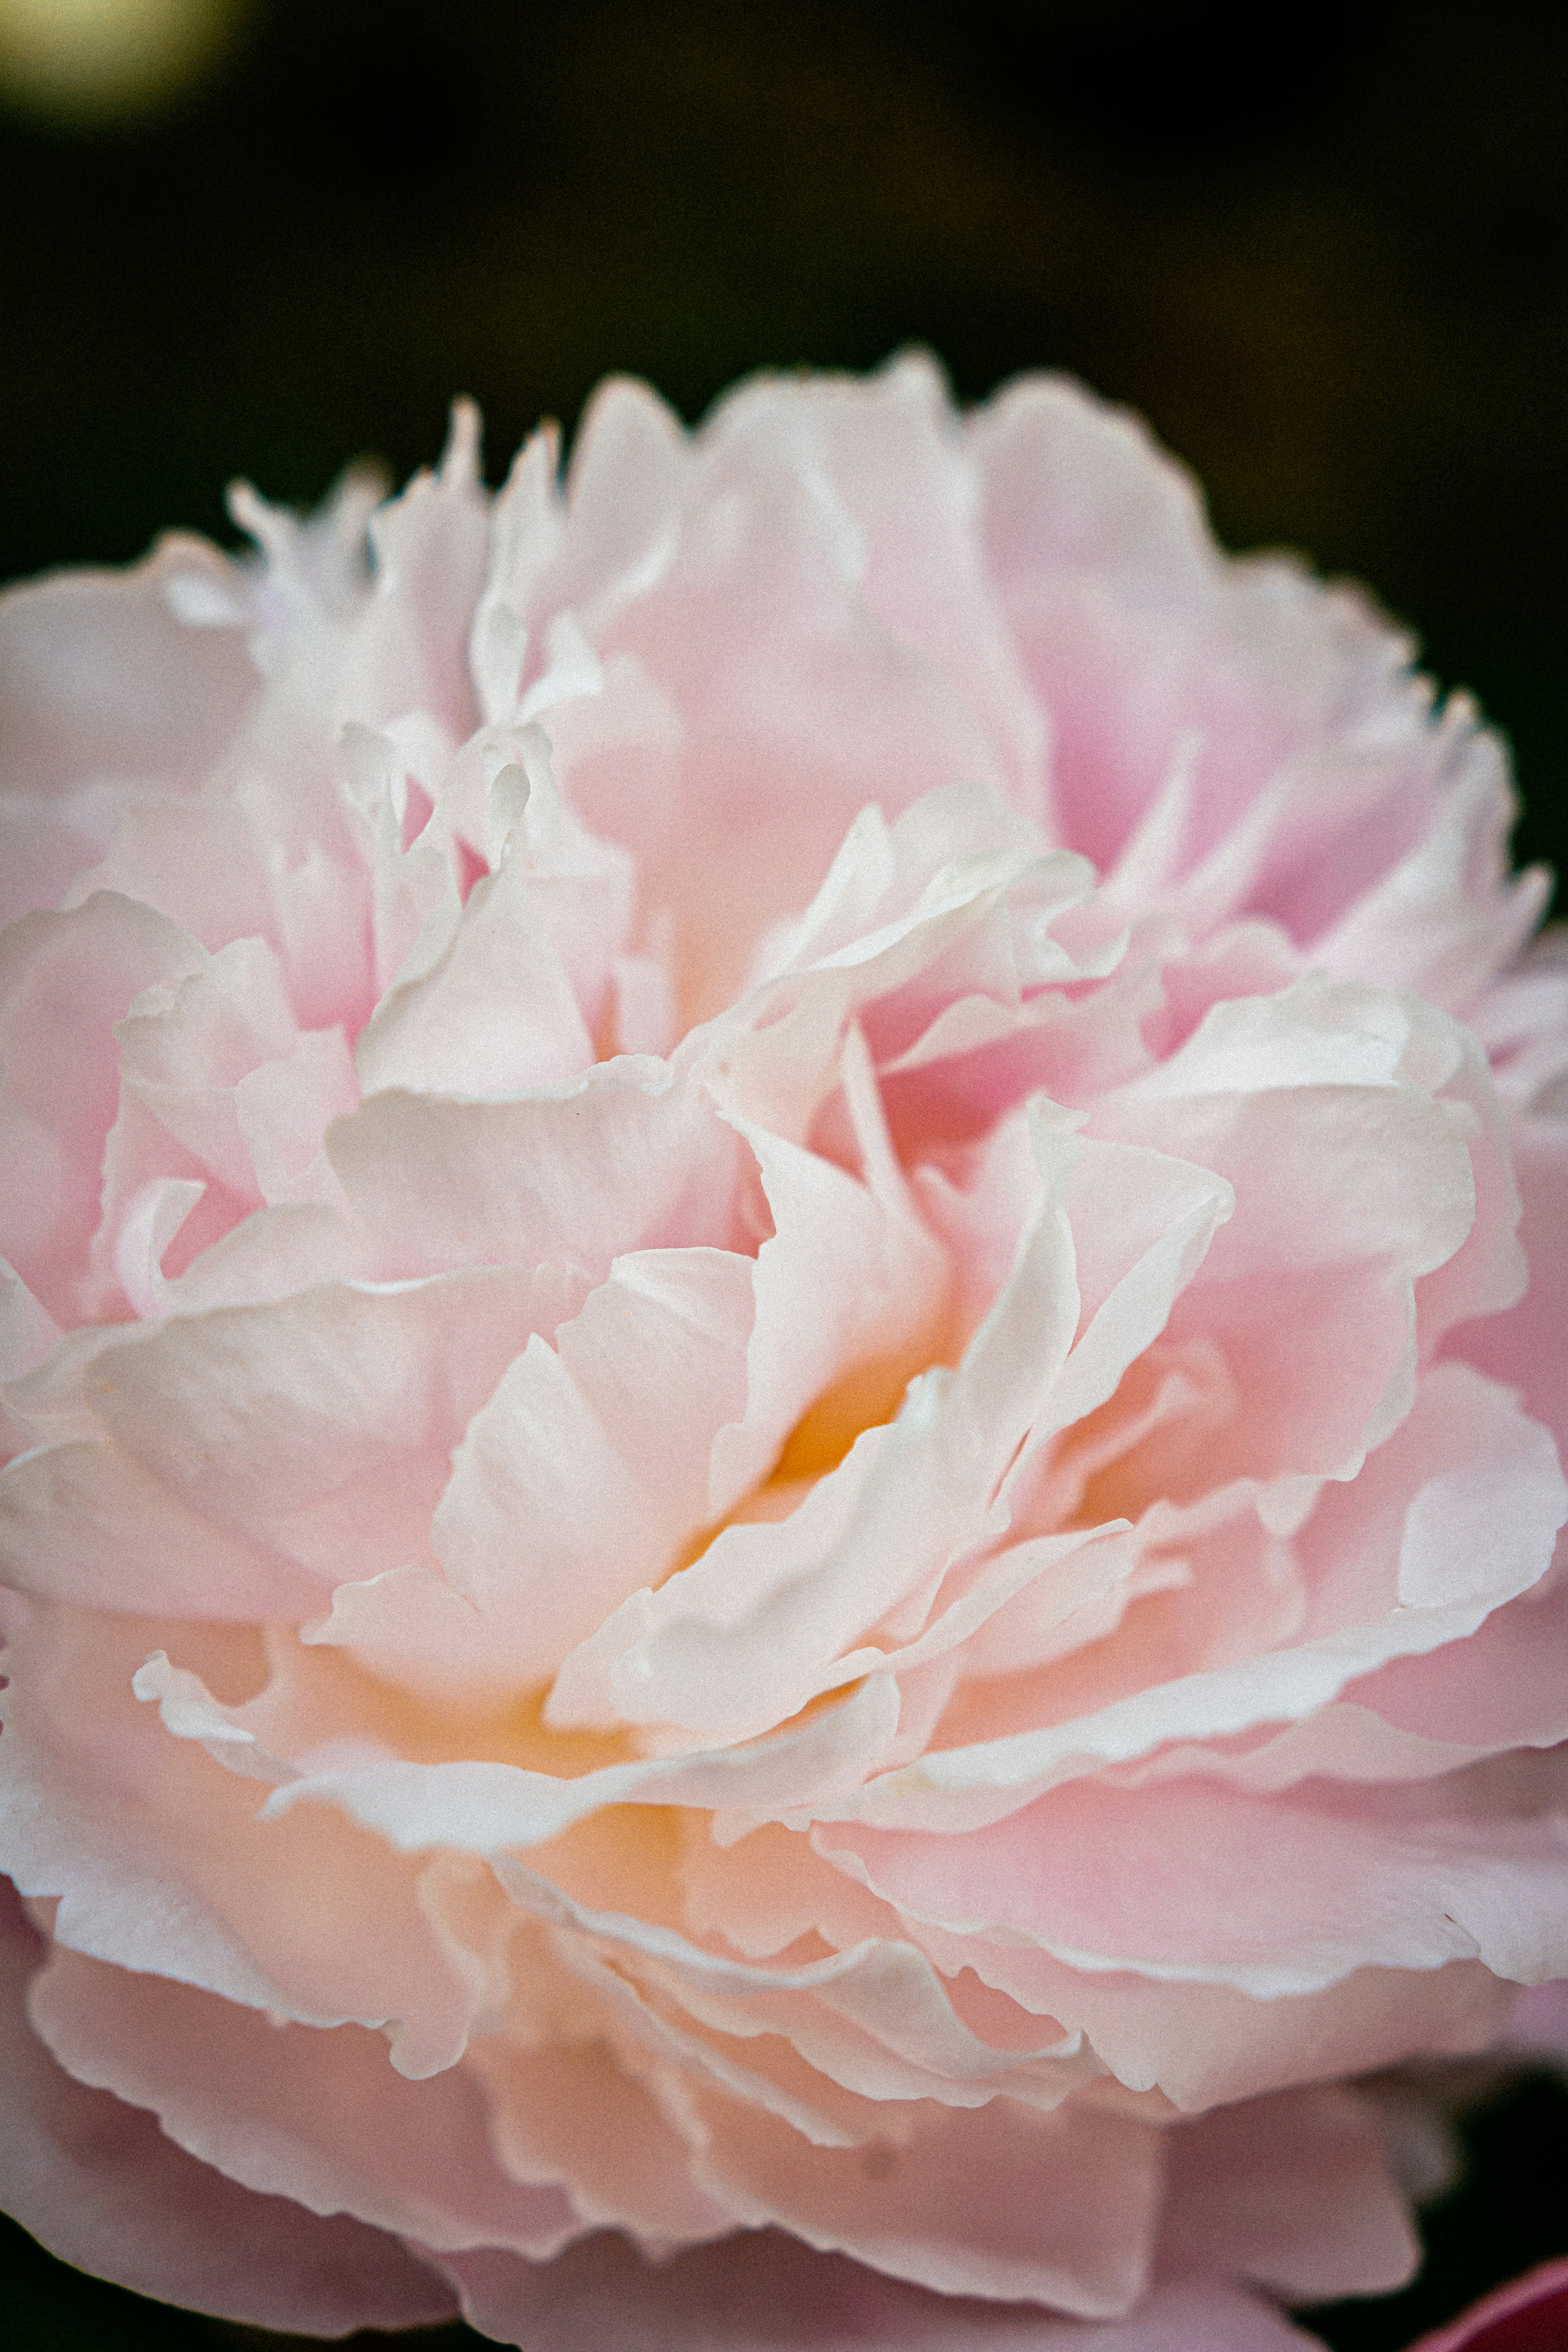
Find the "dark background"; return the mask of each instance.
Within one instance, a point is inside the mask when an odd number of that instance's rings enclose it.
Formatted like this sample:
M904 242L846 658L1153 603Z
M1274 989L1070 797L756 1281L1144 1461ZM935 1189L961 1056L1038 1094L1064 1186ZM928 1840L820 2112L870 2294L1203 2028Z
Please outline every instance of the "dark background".
M909 340L935 348L969 399L1024 367L1062 365L1140 409L1202 475L1229 544L1286 543L1367 581L1420 632L1437 675L1473 687L1514 740L1527 801L1523 854L1567 854L1568 689L1562 553L1568 520L1568 8L1518 0L1319 0L1309 8L1176 0L252 0L244 32L214 77L163 116L110 128L0 120L0 579L63 562L131 559L167 523L225 533L221 488L241 471L276 498L314 500L348 457L374 452L400 477L437 453L451 394L470 391L486 409L492 475L542 412L570 422L607 369L645 373L692 419L727 383L758 364L869 365Z
M1063 366L1139 409L1202 476L1225 541L1298 546L1326 570L1362 575L1417 630L1440 679L1471 687L1513 739L1526 803L1520 853L1568 863L1568 688L1563 548L1568 533L1568 7L1541 5L1195 5L1195 0L255 0L226 57L164 110L115 121L0 110L0 579L63 562L127 561L174 523L228 537L221 489L238 472L282 499L314 501L349 457L376 454L396 478L437 452L452 393L472 392L486 410L492 478L543 412L570 424L604 372L644 373L691 419L734 377L760 364L868 366L908 341L932 346L969 399L1026 367ZM1397 2346L1494 2280L1567 2244L1568 2100L1542 2086L1481 2121L1475 2184L1436 2218L1428 2278L1409 2296L1316 2321L1343 2352ZM231 2346L243 2333L182 2319L58 2271L6 2240L6 2299L26 2347Z

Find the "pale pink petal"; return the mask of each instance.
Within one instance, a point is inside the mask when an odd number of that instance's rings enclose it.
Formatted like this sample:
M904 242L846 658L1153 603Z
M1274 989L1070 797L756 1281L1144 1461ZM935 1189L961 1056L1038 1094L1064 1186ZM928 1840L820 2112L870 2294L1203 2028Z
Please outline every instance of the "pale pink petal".
M1047 732L1019 671L973 530L978 491L942 377L929 356L910 353L871 377L756 378L719 407L707 429L713 442L737 444L750 454L778 449L840 501L865 545L859 588L868 604L887 627L947 671L986 728L1016 806L1034 810L1039 802Z
M827 868L847 823L872 798L905 804L927 789L975 778L1002 781L985 732L946 677L877 622L858 590L858 537L847 514L829 512L788 460L718 444L709 456L684 512L679 544L640 593L624 601L593 636L600 653L630 652L679 709L687 725L678 771L679 832L643 849L647 902L674 910L683 1003L698 1015L718 1010L731 992L767 919L807 899ZM574 781L582 812L596 832L618 837L618 808L601 784L592 798Z
M405 1853L442 1850L496 1857L555 1838L574 1822L610 1805L690 1805L720 1811L773 1811L820 1801L859 1780L886 1748L896 1722L896 1696L887 1679L866 1677L848 1697L765 1739L672 1756L612 1763L563 1778L489 1760L307 1762L297 1777L287 1778L262 1754L253 1759L263 1774L282 1781L265 1803L267 1821L321 1807L337 1808ZM165 1706L164 1719L182 1739L235 1741L258 1744L236 1710L172 1710ZM138 1675L143 1696L162 1698L170 1678L164 1670ZM237 1769L251 1768L249 1756L239 1759Z
M1426 2055L1468 2057L1489 2047L1507 2008L1510 1993L1478 1961L1459 1961L1417 1974L1404 1969L1361 1968L1313 1994L1255 1997L1227 1985L1150 1979L1129 1972L1092 1972L1050 1961L1044 1955L990 1948L981 1963L989 1980L1072 2021L1119 2082L1140 2093L1156 2085L1182 2112L1195 2115L1323 2079L1326 2050L1348 2077L1399 2065L1414 2046ZM919 1930L945 1968L967 1958L967 1943Z
M477 721L467 659L469 616L483 579L488 529L487 500L479 472L479 418L471 404L460 402L454 408L450 438L438 473L419 473L401 496L378 510L368 525L374 583L353 631L339 695L341 715L377 727L414 707L430 711L460 740Z
M1222 2107L1180 2128L1170 2168L1171 2189L1164 2210L1162 2269L1177 2276L1243 2278L1295 2304L1389 2292L1408 2283L1421 2260L1420 2243L1391 2170L1385 2137L1372 2104L1347 2088L1310 2089Z
M538 1339L527 1346L461 1439L430 1536L449 1580L492 1621L521 1682L548 1681L563 1658L631 1593L662 1578L682 1547L711 1517L709 1463L718 1434L745 1409L747 1345L752 1324L752 1260L728 1252L692 1249L628 1253L558 1333L553 1349Z
M1052 720L1051 779L1058 836L1108 866L1164 782L1185 739L1195 739L1196 782L1188 857L1202 857L1289 757L1326 734L1352 733L1362 712L1383 721L1408 647L1350 591L1327 594L1293 565L1272 559L1227 567L1208 538L1195 487L1130 417L1105 410L1066 381L1034 378L1005 393L971 428L982 477L987 552L1027 676ZM1406 734L1417 739L1428 696L1408 683Z
M1473 709L1460 696L1429 740L1441 760L1440 788L1429 829L1396 862L1384 855L1360 866L1360 878L1378 877L1346 904L1337 922L1313 944L1313 961L1338 976L1370 978L1414 989L1466 1017L1479 990L1523 947L1544 908L1549 879L1540 868L1510 877L1506 843L1518 810L1500 739L1478 728Z
M647 385L623 378L610 378L595 391L575 436L563 499L556 492L557 436L548 428L524 446L498 504L490 576L481 611L481 625L501 602L537 635L538 616L553 609L582 608L595 624L611 617L628 599L657 585L678 537L680 498L691 470L691 449L676 416ZM546 648L541 642L532 648L527 682L543 667Z
M364 1580L427 1552L430 1515L448 1479L451 1450L533 1331L550 1332L579 1302L582 1286L561 1275L490 1269L436 1277L389 1290L342 1286L310 1289L281 1305L180 1317L95 1354L85 1411L89 1437L34 1454L0 1475L0 1563L8 1580L32 1592L193 1617L280 1617L321 1609L332 1584Z
M143 906L105 893L72 913L28 915L0 935L0 1053L5 1076L0 1107L0 1249L45 1306L63 1322L77 1321L77 1288L97 1219L104 1141L115 1116L119 1076L113 1028L142 990L160 982L176 982L199 967L202 950L189 937Z
M534 727L509 739L494 730L464 751L459 766L479 755L489 772L484 827L492 871L480 875L459 908L454 897L428 920L359 1041L355 1057L366 1091L395 1086L478 1098L510 1096L572 1076L595 1060L592 1034L605 1023L613 962L628 932L631 877L625 853L594 840L562 807L543 737Z
M690 1731L747 1736L793 1713L816 1693L888 1663L884 1651L859 1646L891 1611L913 1609L915 1632L944 1570L973 1543L978 1523L1010 1467L1077 1412L1104 1402L1131 1355L1155 1333L1225 1204L1223 1189L1199 1171L1151 1159L1150 1200L1094 1269L1109 1287L1070 1355L1067 1344L1080 1314L1069 1230L1055 1192L1079 1171L1079 1146L1046 1122L1035 1136L1040 1160L1038 1217L1003 1295L952 1375L938 1370L912 1382L896 1422L869 1431L787 1517L773 1523L728 1527L680 1576L626 1603L569 1665L552 1697L552 1720L601 1721L606 1702L622 1720L679 1723ZM1005 1532L1005 1511L991 1532Z
M895 1412L908 1380L942 1351L951 1279L950 1263L900 1189L855 1182L831 1163L753 1127L742 1129L755 1156L773 1231L758 1251L752 1280L755 1312L747 1346L745 1409L715 1440L710 1470L710 1508L719 1517L771 1472L797 1424L805 1423L793 1444L797 1475L814 1453L826 1464L858 1430Z
M842 2148L907 2141L936 2106L974 2111L1005 2095L1040 2114L1051 2114L1102 2072L1080 2037L968 1987L962 1998L944 1983L931 1960L900 1937L866 1934L825 1957L794 1965L755 1966L719 1946L573 1896L563 1883L582 1874L584 1842L562 1841L536 1854L537 1870L500 1861L494 1871L520 1914L574 1933L555 1944L645 2061L648 2056L781 2117L815 2146ZM738 1868L710 1875L709 1888L748 1875L744 1857ZM668 2104L680 2116L683 2094L671 2083Z
M32 1449L0 1473L0 1570L6 1583L46 1599L92 1608L119 1600L139 1608L243 1623L254 1622L258 1610L285 1617L322 1601L325 1589L318 1577L237 1530L220 1528L170 1486L106 1439L96 1437Z
M326 1153L362 1234L363 1272L383 1279L402 1279L467 1265L568 1265L602 1280L615 1257L631 1249L710 1244L730 1248L760 1237L739 1227L735 1208L743 1147L694 1087L673 1081L666 1065L625 1059L595 1067L561 1091L495 1104L440 1102L398 1091L374 1097L328 1132Z
M60 1328L14 1269L0 1258L0 1387L23 1380L47 1360L61 1339ZM6 1451L15 1453L32 1442L32 1433L8 1402L0 1411L10 1439Z
M238 1082L265 1062L286 1058L297 1045L299 1033L282 989L277 961L260 940L234 940L175 984L145 989L119 1029L121 1083L211 1175L254 1206L259 1203L253 1166L239 1127L234 1092Z
M1 1862L26 1895L60 1897L54 1939L86 1955L202 1987L250 2007L320 2023L399 2021L394 2038L398 2063L415 2075L452 2062L468 2028L471 1993L455 1975L419 1909L417 1869L322 1808L283 1824L258 1821L265 1785L222 1770L195 1745L169 1737L153 1709L137 1705L131 1680L161 1635L239 1696L266 1678L256 1635L45 1608L12 1598L6 1601L7 1648L0 1778L6 1802ZM365 1941L350 1933L353 1921L374 1916L384 1922L383 1936Z
M226 2179L268 2197L285 2196L314 2215L346 2214L433 2249L455 2250L479 2244L508 2246L538 2259L554 2252L582 2231L566 2199L552 2188L523 2189L507 2178L489 2153L483 2095L462 2065L414 2083L394 2070L383 2037L351 2024L325 2030L268 2018L187 1986L58 1950L33 1979L27 2008L33 2027L56 2059L76 2079L154 2114L168 2138Z
M1130 1968L1154 1979L1229 1984L1263 1997L1316 1990L1364 1966L1427 1969L1479 1955L1496 1973L1530 1983L1562 1972L1568 1939L1563 1924L1568 1852L1552 1821L1431 1816L1405 1818L1385 1805L1252 1798L1215 1784L1163 1782L1132 1793L1080 1779L990 1827L951 1837L833 1824L814 1832L819 1849L862 1876L874 1892L916 1916L967 1933L1019 1936L1079 1968ZM1099 1859L1113 1849L1123 1866L1110 1879Z
M1486 1612L1534 1586L1550 1565L1552 1544L1568 1504L1551 1438L1520 1411L1509 1392L1462 1366L1439 1366L1423 1381L1412 1412L1354 1482L1332 1483L1322 1491L1300 1534L1300 1546L1313 1596L1307 1631L1326 1633L1356 1620L1371 1624L1396 1602L1415 1623L1424 1611L1454 1612L1439 1638L1468 1635ZM1417 1635L1400 1648L1436 1647ZM1509 1501L1500 1508L1505 1481Z
M360 1098L356 1072L342 1026L301 1033L289 1054L259 1063L238 1080L234 1089L235 1117L261 1199L273 1205L314 1196L310 1170L331 1122L355 1110Z
M1047 2302L1079 2317L1117 2317L1132 2307L1145 2284L1163 2182L1163 2136L1152 2126L1082 2105L1042 2114L1005 2098L979 2110L949 2109L921 2125L904 2147L805 2150L786 2124L755 2108L707 2095L700 2106L712 2134L699 2171L752 2227L777 2222L821 2252L845 2252L879 2270L947 2294Z
M849 828L816 896L798 920L775 926L761 941L752 968L759 985L688 1044L683 1060L703 1050L704 1064L716 1064L725 1098L741 1113L803 1142L845 1076L838 1049L850 1021L859 1020L878 1066L898 1071L924 1050L946 1056L962 1008L966 1046L1007 1034L1031 1018L1023 990L1087 976L1053 930L1086 898L1093 877L1082 859L1046 851L1037 830L986 787L966 784L927 793L889 825L876 806L864 810Z
M602 2040L532 2048L498 2036L476 2040L466 2063L484 2089L496 2163L519 2184L563 2182L578 2235L584 2227L616 2228L654 2254L721 2236L733 2226L733 2216L693 2178L686 2138L672 2126L651 2085L629 2074Z
M195 2160L161 2133L148 2113L74 2081L58 2067L27 2025L22 1999L26 1979L47 1947L26 1923L6 1887L4 1996L0 2007L6 2057L0 2074L5 2127L0 2133L0 2168L5 2208L61 2259L136 2292L262 2328L340 2336L362 2327L421 2326L447 2317L453 2304L439 2277L391 2238L339 2214L326 2220L306 2210L292 2196L257 2196Z
M268 1186L285 1192L314 1156L329 1118L358 1102L341 1031L300 1034L285 995L277 958L263 940L235 940L183 979L144 988L116 1031L121 1047L121 1109L105 1142L100 1217L80 1295L82 1306L107 1320L126 1310L154 1318L172 1303L166 1285L268 1198Z
M122 828L112 853L81 881L80 897L97 888L116 889L164 911L213 951L237 936L267 939L286 972L291 1007L301 1028L361 1027L374 1003L371 887L359 849L341 818L307 828L288 823L272 793L260 789L249 795L214 798L190 807L163 803L140 811ZM337 800L333 761L312 778L311 810L331 809ZM281 856L268 852L279 834L288 844Z
M1379 1776L1404 1777L1405 1771L1451 1769L1482 1753L1517 1747L1552 1747L1568 1738L1568 1697L1560 1664L1562 1642L1568 1637L1568 1586L1553 1576L1491 1612L1473 1634L1426 1653L1398 1659L1346 1687L1346 1699L1405 1738L1378 1756ZM1331 1759L1336 1742L1323 1742L1322 1759ZM1427 1746L1433 1752L1429 1768L1417 1752Z
M1 919L58 905L74 876L99 862L123 812L151 794L190 792L217 761L259 688L238 629L245 591L237 569L202 541L170 536L143 563L125 574L79 572L7 590L0 603L0 765L8 779L0 827ZM179 610L202 601L215 625L192 625Z
M1105 2324L1074 2320L1028 2305L938 2294L882 2275L838 2254L816 2252L776 2230L744 2232L656 2265L642 2261L624 2239L605 2232L544 2267L487 2252L443 2259L440 2267L458 2290L468 2322L486 2335L532 2352L574 2352L637 2328L640 2352L856 2352L863 2346L889 2352L1307 2352L1319 2343L1266 2305L1223 2287L1173 2285L1156 2289L1131 2317Z
M1564 2070L1568 2070L1568 1979L1561 1979L1526 1990L1512 2006L1501 2039L1506 2048L1537 2060L1545 2060Z
M1512 1144L1524 1209L1520 1234L1529 1265L1529 1285L1522 1300L1510 1310L1467 1325L1447 1339L1447 1351L1521 1389L1531 1412L1552 1431L1561 1447L1568 1452L1568 1320L1560 1303L1568 1293L1568 1122L1526 1116L1513 1121Z

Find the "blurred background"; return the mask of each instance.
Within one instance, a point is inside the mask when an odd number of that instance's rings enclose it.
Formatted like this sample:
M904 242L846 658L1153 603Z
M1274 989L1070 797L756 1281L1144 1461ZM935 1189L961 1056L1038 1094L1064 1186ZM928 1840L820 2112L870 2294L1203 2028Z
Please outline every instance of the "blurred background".
M483 403L493 477L542 413L570 425L595 379L612 368L645 373L691 419L734 377L760 364L869 365L910 340L931 345L970 400L1025 367L1063 366L1139 409L1202 476L1229 544L1286 543L1367 581L1419 631L1437 675L1472 687L1513 738L1528 803L1523 854L1567 855L1568 690L1562 551L1568 530L1568 8L1522 0L1321 0L1300 9L1168 0L0 0L1 579L65 562L129 560L169 523L226 535L221 491L237 472L285 500L313 501L349 457L374 453L399 478L437 452L454 391Z
M570 424L607 370L645 373L693 421L724 385L756 365L868 366L910 341L936 350L966 400L1027 367L1063 367L1139 410L1202 477L1226 543L1288 545L1369 583L1417 632L1441 681L1470 686L1513 740L1526 806L1518 850L1568 865L1568 9L1542 0L1327 0L1290 11L1190 0L581 0L548 9L523 0L0 0L0 580L64 562L129 561L174 523L230 540L221 493L237 473L286 501L313 502L350 457L374 455L396 479L438 452L451 394L471 392L485 408L491 478L542 414ZM1568 2243L1561 2191L1568 2100L1542 2084L1478 2123L1487 2163L1434 2224L1433 2263L1415 2295L1315 2321L1343 2352L1401 2345L1491 2281ZM31 2347L262 2343L77 2280L7 2239L7 2302Z

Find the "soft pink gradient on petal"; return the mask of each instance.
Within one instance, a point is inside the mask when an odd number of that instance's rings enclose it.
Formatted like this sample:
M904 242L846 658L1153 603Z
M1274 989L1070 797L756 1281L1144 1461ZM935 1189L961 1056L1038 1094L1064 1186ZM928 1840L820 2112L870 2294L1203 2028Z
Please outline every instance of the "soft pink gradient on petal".
M1501 2038L1504 2047L1568 2071L1568 1979L1561 1979L1532 1988L1521 1995L1510 2010Z
M1388 2291L1409 2274L1445 2058L1558 2056L1568 1958L1568 1591L1560 1559L1568 1415L1568 961L1539 920L1545 878L1509 874L1507 759L1462 698L1443 708L1373 602L1286 559L1224 556L1190 479L1135 424L1062 379L1028 377L969 415L916 354L868 377L760 376L689 433L646 386L612 382L589 404L565 470L547 428L491 497L466 403L439 466L389 500L357 473L310 520L235 489L243 558L174 539L127 575L61 576L0 602L0 1853L37 1927L17 1929L22 2217L89 2267L243 2318L331 2330L447 2310L527 2350L1242 2352L1310 2342L1276 2306Z
M450 2316L454 2300L436 2273L387 2235L337 2213L322 2219L289 2193L258 2195L198 2162L160 2132L151 2114L75 2080L58 2066L26 2021L25 1987L47 1948L23 1916L9 1885L4 1887L4 1989L0 2014L6 2055L0 2075L5 2128L0 2134L0 2171L7 2210L59 2258L139 2293L258 2327L340 2336L360 2328L421 2326Z
M537 2352L571 2352L634 2329L646 2352L847 2352L862 2346L899 2352L1303 2352L1319 2342L1263 2303L1225 2287L1173 2285L1155 2291L1133 2318L1109 2324L1074 2321L1025 2307L932 2294L886 2279L837 2255L816 2254L777 2231L742 2235L652 2269L614 2237L597 2237L550 2266L537 2269L495 2253L446 2258L441 2266L461 2295L465 2318L486 2336Z
M0 821L3 919L59 903L75 875L99 862L126 813L159 796L193 793L232 739L259 688L240 634L249 587L240 569L195 539L170 535L142 565L128 572L65 573L6 591L0 600L0 761L7 781Z

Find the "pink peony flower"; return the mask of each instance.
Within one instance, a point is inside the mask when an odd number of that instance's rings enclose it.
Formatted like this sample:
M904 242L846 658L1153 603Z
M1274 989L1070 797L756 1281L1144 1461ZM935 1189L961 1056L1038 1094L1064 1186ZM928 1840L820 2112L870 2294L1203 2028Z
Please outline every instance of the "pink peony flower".
M0 606L8 929L3 934L5 1713L0 1862L18 1887L4 2150L11 2209L73 2261L196 2307L308 2331L421 2322L451 2308L529 2352L755 2352L873 2344L937 2352L1235 2352L1304 2342L1277 2305L1395 2286L1415 2263L1405 2110L1350 2079L1494 2041L1517 1988L1568 1974L1568 1590L1551 1566L1564 1496L1568 963L1523 950L1543 886L1508 875L1503 756L1462 703L1436 714L1405 642L1356 593L1214 550L1193 488L1131 424L1056 380L1028 379L963 420L918 359L868 380L759 380L689 437L647 391L612 383L581 428L563 493L547 433L488 499L465 411L441 469L383 508L354 480L308 526L241 495L255 562L174 539L133 573L47 580Z

